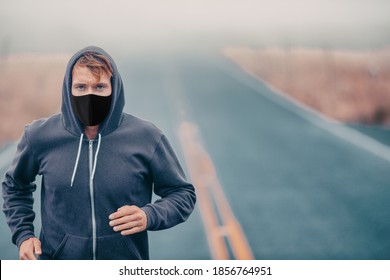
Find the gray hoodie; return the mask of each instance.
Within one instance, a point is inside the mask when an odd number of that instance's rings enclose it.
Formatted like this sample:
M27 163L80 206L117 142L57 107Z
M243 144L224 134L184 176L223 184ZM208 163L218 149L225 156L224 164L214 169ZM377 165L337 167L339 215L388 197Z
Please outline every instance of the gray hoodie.
M16 154L2 182L4 203L3 210L12 233L12 240L18 247L26 239L34 236L33 221L34 217L32 192L37 188L34 182L37 174L42 175L41 198L42 229L40 235L43 251L41 259L149 259L147 231L125 236L115 232L109 225L109 215L123 205L135 205L143 209L148 217L147 230L162 230L173 226L186 220L193 210L196 199L194 188L187 180L175 154L167 139L160 130L151 123L132 116L123 112L124 102L124 92L121 78L113 60L105 51L96 47L87 47L74 55L69 61L64 78L62 96L62 112L49 118L35 121L26 127L18 145ZM72 70L75 63L82 54L89 51L103 54L110 60L113 67L111 109L106 119L100 124L98 137L91 142L83 133L83 126L73 112L71 104L71 88ZM162 198L151 204L152 191Z

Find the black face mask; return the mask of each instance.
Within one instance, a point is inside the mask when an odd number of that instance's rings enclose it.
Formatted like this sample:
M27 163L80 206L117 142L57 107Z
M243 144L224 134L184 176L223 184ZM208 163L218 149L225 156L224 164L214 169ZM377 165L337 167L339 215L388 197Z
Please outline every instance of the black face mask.
M112 95L108 96L100 96L93 94L89 94L81 96L75 96L71 95L72 108L75 114L82 123L87 126L94 126L99 124L104 121L108 114L110 110Z

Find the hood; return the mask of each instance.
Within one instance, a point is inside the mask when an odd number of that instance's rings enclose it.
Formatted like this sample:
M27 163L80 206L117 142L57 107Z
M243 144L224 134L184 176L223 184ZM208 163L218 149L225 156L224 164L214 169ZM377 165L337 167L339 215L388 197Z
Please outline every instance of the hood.
M105 120L99 125L99 133L103 136L108 134L115 130L120 124L122 118L124 103L125 105L123 84L115 63L111 56L102 49L94 46L90 46L83 49L74 54L69 61L66 70L63 83L62 96L62 108L61 108L64 127L71 133L79 136L84 132L83 125L74 114L71 103L72 71L76 62L81 56L87 52L92 52L104 55L109 59L113 69L113 74L111 78L112 92L111 108Z

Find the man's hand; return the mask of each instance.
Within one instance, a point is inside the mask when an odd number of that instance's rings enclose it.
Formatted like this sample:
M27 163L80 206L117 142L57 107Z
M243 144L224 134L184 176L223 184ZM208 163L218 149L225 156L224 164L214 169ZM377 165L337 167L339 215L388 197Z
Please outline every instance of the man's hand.
M134 206L125 205L117 210L117 212L112 213L109 217L110 220L109 225L113 227L113 230L117 232L120 231L122 235L130 235L136 233L141 232L145 230L147 225L147 218L146 214L142 209L138 207L133 205Z
M21 260L36 260L38 256L42 254L41 245L41 243L39 239L35 237L32 237L22 242L19 249L19 256Z

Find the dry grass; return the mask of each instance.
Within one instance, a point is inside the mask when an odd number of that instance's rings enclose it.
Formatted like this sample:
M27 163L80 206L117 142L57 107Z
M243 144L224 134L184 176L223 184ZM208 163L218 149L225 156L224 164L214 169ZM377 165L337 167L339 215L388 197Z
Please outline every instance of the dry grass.
M330 117L343 122L356 122L368 124L390 125L390 49L375 51L349 51L314 49L283 49L279 48L265 49L237 48L225 48L223 54L240 65L243 69L318 111Z
M70 57L69 55L40 55L25 54L21 55L13 55L5 57L0 57L0 116L1 120L0 125L0 146L6 142L15 140L19 138L23 130L25 124L42 117L47 117L52 114L60 111L61 103L62 82L65 71L66 65Z

